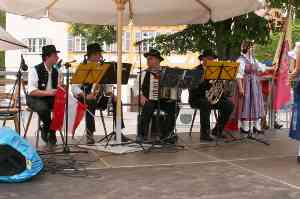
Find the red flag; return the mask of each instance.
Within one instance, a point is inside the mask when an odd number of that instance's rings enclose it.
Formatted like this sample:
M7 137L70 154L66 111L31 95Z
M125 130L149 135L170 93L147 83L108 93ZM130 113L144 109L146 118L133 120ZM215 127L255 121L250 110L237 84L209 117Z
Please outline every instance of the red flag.
M291 90L288 79L289 65L288 55L289 47L289 43L286 39L283 44L283 48L281 54L279 64L279 68L277 72L275 77L274 94L273 109L277 110L281 109L283 106L287 105L291 98Z
M65 91L63 88L59 87L58 88L56 92L53 109L53 118L51 123L51 127L50 128L55 131L61 130L63 126L64 120L63 122L65 110L65 105L66 101L65 96Z
M62 130L65 124L65 115L66 93L64 89L60 87L59 87L56 92L54 105L53 112L53 118L51 124L51 129L56 131L58 130ZM77 128L81 121L87 108L87 106L80 102L76 99L70 94L69 93L68 110L68 129L72 134L74 136L76 128Z

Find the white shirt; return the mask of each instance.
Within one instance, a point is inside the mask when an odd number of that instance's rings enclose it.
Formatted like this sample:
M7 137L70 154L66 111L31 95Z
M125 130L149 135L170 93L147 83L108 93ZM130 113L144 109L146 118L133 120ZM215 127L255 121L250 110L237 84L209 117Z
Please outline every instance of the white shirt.
M242 57L243 56L252 64L257 64L257 70L261 72L263 72L267 70L269 68L264 64L263 64L253 57L249 57L245 54L242 53ZM244 74L246 64L244 58L241 58L241 57L236 61L240 63L239 71L238 71L236 79L237 78L242 79L245 73Z
M150 79L149 92L149 99L153 100L154 99L156 98L151 91L153 88L154 83L156 80L153 75L150 74ZM172 99L176 99L179 97L177 96L181 94L181 90L182 89L170 88L170 92L171 92L169 97ZM134 83L133 92L134 96L138 96L139 94L139 81L140 75L138 75L137 78ZM147 70L146 72L145 70L141 72L141 85L142 87L146 74ZM141 95L143 95L142 89L141 91Z
M35 67L31 67L29 68L28 79L28 92L29 94L34 91L36 90L40 90L38 88L38 75ZM50 70L46 67L45 63L44 66L46 70L48 73L48 81L46 86L46 90L51 90L52 88L52 83L51 74L52 70Z

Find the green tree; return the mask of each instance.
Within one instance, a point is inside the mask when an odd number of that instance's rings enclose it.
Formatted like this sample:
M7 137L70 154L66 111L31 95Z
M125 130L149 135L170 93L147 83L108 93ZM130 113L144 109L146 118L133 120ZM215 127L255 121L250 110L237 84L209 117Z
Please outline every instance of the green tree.
M111 44L115 42L116 40L116 34L115 27L110 25L90 25L74 23L75 24L71 24L69 31L74 35L76 36L80 36L79 35L87 39L88 43L96 42L102 44L105 42L107 44Z
M188 25L183 31L175 33L171 35L162 35L158 37L154 40L152 40L154 47L160 50L163 54L167 54L173 52L181 54L185 54L187 51L196 52L209 48L215 50L221 58L232 58L239 54L240 49L239 47L242 40L247 39L255 40L261 44L267 43L269 39L269 28L267 20L266 20L251 13L250 14L237 17L220 22L214 23L210 22L206 24L196 25Z
M278 32L276 32L271 34L270 40L267 44L263 45L258 45L256 49L256 56L258 59L259 60L273 60L274 57L277 49L279 40L280 38L280 33ZM296 19L293 24L292 31L292 35L293 43L297 42L295 41L300 41L300 19Z
M271 33L272 28L266 19L255 15L254 13L248 13L250 14L243 15L219 22L214 23L210 22L206 24L198 25L188 25L183 31L175 33L171 35L162 35L154 40L153 38L151 41L156 48L166 54L173 52L181 54L185 54L187 51L198 52L204 49L210 48L216 51L220 58L236 58L239 54L241 41L246 39L253 40L258 44L263 45L270 44L270 42L276 42L271 39L272 37ZM269 2L271 7L287 9L290 4L295 8L296 12L299 12L300 0L270 0ZM274 34L274 38L279 37Z
M5 52L1 51L3 52L0 52L0 70L4 70L5 68ZM1 11L0 12L0 27L1 25L4 29L6 25L6 16L5 12Z

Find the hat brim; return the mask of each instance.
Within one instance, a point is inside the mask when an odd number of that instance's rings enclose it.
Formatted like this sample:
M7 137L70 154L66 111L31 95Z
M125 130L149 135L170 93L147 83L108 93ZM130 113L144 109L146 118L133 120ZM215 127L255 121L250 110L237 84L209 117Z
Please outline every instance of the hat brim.
M165 60L164 59L163 57L156 55L158 54L149 53L145 53L144 56L146 58L150 56L156 57L157 58L161 61Z

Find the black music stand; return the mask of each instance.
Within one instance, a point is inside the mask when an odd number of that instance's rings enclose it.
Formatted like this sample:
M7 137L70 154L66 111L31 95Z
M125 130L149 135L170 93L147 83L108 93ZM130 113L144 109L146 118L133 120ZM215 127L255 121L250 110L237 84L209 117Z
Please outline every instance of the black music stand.
M101 84L117 84L117 63L115 62L105 62L110 65L110 66L101 80L101 81L98 82ZM116 135L115 126L116 124L114 116L115 116L115 110L113 105L113 131L110 133L105 135L104 137L97 141L97 143L102 143L105 139L106 141L105 147L107 147L112 139L112 138L116 139ZM122 66L122 85L127 85L129 80L132 64L127 63L123 63ZM128 138L124 135L122 133L122 140L128 140ZM112 96L112 103L114 100L114 93ZM121 145L128 144L128 142L124 143L121 143Z
M180 85L183 85L182 81L183 81L185 73L185 70L177 68L161 67L164 69L159 73L161 73L161 77L159 83L159 96L161 96L161 89L164 88L176 88L176 94L178 99L178 93ZM147 152L151 151L157 145L159 145L163 147L161 148L168 147L184 148L184 146L177 145L176 143L178 139L178 137L176 133L176 122L177 116L178 100L177 98L174 106L176 112L175 113L175 122L174 120L175 126L173 132L172 132L165 138L161 139L158 141L152 142L152 143L149 149L147 149ZM161 112L160 104L160 100L164 98L162 98L158 100L158 105L156 119L156 128L159 134L161 134L160 117L160 110ZM168 141L170 140L175 141L175 143L169 142Z
M185 70L185 74L183 80L182 79L180 87L184 89L188 89L196 87L204 81L203 78L203 70L197 67L191 70Z

